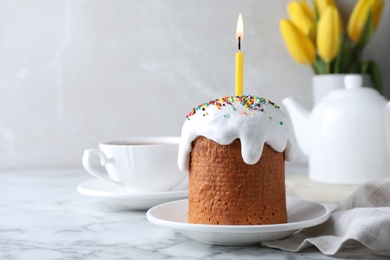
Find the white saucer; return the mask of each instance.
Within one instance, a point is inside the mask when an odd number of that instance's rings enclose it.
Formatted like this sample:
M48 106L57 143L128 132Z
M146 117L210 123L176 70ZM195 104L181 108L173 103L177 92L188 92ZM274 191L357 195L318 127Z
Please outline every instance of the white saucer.
M326 221L330 215L330 210L326 207L318 203L295 198L287 197L287 203L288 223L284 224L260 225L218 225L192 224L188 223L188 199L166 203L154 207L147 211L147 219L151 222L157 225L173 228L179 231L188 237L203 243L221 245L243 245L256 244L265 241L269 241L283 238L288 236L300 229L317 225Z
M188 190L163 191L161 192L147 192L143 193L135 192L130 192L123 188L117 185L98 179L92 179L79 184L77 187L78 192L84 195L98 198L103 199L110 200L110 203L116 204L120 205L129 209L138 210L145 210L162 203L174 200L186 198L188 197Z

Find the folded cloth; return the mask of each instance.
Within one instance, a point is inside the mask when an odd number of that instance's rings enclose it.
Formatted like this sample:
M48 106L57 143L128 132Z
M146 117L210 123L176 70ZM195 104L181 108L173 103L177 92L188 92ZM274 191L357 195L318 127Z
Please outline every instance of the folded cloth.
M354 240L359 242L368 248L375 251L390 251L390 178L384 178L369 182L363 185L332 211L330 218L325 222L317 226L300 230L291 236L280 240L265 242L262 243L263 246L280 249L286 251L293 252L297 252L314 245L323 253L327 255L334 255L342 248L345 243Z

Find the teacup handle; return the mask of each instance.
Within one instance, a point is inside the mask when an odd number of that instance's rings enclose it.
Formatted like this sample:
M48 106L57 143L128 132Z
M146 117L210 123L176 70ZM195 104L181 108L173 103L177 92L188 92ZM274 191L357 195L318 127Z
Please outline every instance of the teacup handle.
M100 165L104 167L107 163L108 160L104 153L98 150L94 149L89 149L85 150L83 155L82 162L83 166L87 172L96 177L116 184L119 185L123 186L124 185L120 182L111 178L107 173L106 171L102 172L91 165L91 158L93 155L97 155L100 159Z

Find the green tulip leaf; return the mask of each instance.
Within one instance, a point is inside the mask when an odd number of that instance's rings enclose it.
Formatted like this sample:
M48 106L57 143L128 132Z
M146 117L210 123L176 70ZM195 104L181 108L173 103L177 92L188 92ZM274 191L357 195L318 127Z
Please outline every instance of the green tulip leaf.
M370 75L375 88L379 93L383 94L382 91L382 82L380 70L378 65L372 60L371 60L364 62L361 66L361 73L368 74Z
M326 62L323 61L319 56L318 54L313 64L313 68L315 69L317 75L318 74L329 74L329 72L327 72L327 66Z
M344 29L342 33L339 50L338 54L335 59L334 62L333 69L333 73L337 74L342 73L346 73L348 68L350 57L350 49L348 45L346 43L346 30Z
M319 16L319 11L316 1L313 1L314 9L314 23L315 33L317 33L317 27L320 15Z
M361 73L361 59L362 49L358 48L358 46L354 47L356 48L350 48L350 61L348 71L350 73Z
M362 49L366 46L373 36L375 32L375 27L372 19L371 12L370 10L367 10L368 13L367 18L358 42L358 46Z
M366 61L361 65L360 72L363 74L369 74L369 69L371 62L371 60L367 61Z

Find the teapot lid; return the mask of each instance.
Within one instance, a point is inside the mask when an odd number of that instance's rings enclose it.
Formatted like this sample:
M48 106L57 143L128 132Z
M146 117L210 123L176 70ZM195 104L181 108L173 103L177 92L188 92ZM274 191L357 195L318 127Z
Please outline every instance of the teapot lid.
M338 89L333 91L326 96L323 100L328 100L356 101L360 102L361 101L374 101L385 102L385 98L380 95L378 91L370 87L362 87L363 80L362 75L356 74L352 74L344 77L344 81L345 89Z

